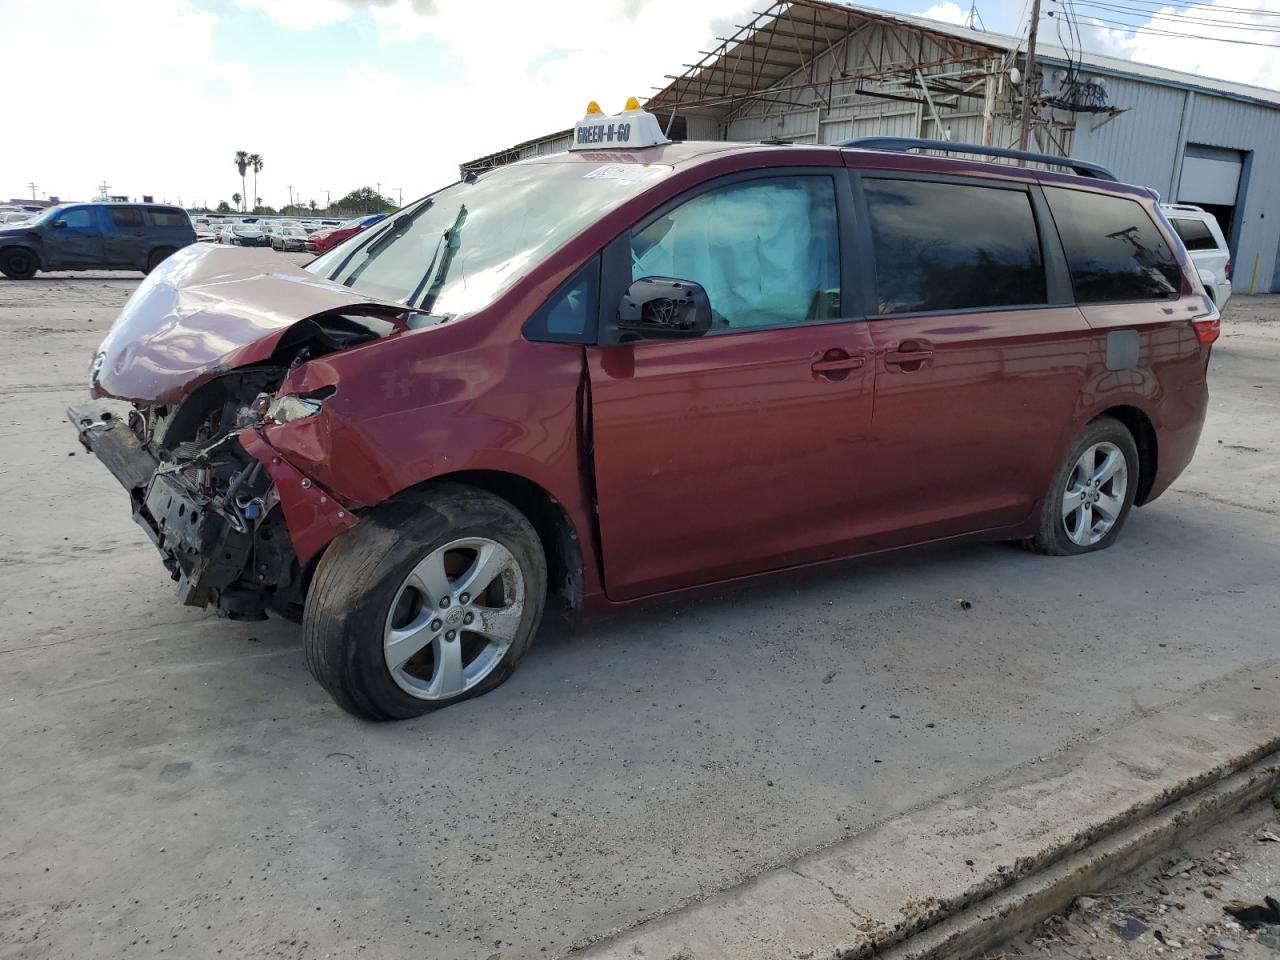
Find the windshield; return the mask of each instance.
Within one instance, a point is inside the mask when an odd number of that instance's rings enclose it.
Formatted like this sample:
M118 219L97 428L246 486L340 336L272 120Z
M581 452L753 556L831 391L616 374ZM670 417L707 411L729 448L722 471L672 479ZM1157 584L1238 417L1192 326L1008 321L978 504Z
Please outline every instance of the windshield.
M672 168L662 165L612 164L599 166L576 161L515 164L497 169L473 181L456 183L392 215L386 221L356 235L305 268L378 299L404 303L437 315L453 317L482 309L560 246L591 223L667 175Z
M42 224L53 219L67 208L60 206L55 206L46 209L33 217L27 224L32 225Z

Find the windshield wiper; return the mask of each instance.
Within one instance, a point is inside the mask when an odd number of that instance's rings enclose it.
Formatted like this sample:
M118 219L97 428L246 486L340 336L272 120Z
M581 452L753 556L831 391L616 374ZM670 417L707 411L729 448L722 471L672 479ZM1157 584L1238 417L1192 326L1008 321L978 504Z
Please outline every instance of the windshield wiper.
M365 269L388 244L404 235L420 215L432 207L434 200L428 196L418 208L411 213L396 217L389 228L375 233L350 252L330 275L330 279L336 279L358 253L365 253L365 260L342 281L343 285L350 287Z
M463 204L450 228L443 233L425 273L406 303L411 304L416 302L424 287L430 282L430 287L418 310L429 315L445 281L460 243L460 234L467 215L467 207ZM441 257L441 245L445 248ZM437 270L437 260L440 264Z

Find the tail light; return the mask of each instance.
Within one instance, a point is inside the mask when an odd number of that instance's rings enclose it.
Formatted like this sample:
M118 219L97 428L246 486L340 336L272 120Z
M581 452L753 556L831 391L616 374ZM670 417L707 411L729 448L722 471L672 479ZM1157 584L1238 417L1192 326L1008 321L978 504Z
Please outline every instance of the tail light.
M1192 321L1192 327L1199 344L1212 344L1220 337L1220 318L1216 315L1210 318L1197 319Z
M1232 276L1232 264L1229 259L1226 264L1224 269L1225 279L1230 281Z
M1221 330L1221 315L1211 298L1206 294L1201 294L1204 312L1191 319L1191 326L1198 342L1207 345L1214 343L1220 336Z

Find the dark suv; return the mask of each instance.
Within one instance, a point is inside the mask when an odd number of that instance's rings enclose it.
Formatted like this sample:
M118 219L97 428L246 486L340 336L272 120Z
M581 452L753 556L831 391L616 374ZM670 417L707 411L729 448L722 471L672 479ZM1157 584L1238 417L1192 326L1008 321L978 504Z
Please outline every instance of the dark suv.
M182 208L161 205L88 203L51 207L30 221L0 228L0 273L14 280L30 279L37 271L102 269L137 270L148 273L176 250L195 242L195 232L189 216Z

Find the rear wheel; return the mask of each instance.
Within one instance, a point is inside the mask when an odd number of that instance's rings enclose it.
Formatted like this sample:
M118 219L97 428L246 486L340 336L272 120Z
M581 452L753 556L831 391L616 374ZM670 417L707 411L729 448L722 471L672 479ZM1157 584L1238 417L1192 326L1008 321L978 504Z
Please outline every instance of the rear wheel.
M148 260L146 269L144 272L148 274L157 268L161 263L175 252L173 248L160 248L151 253Z
M0 273L12 280L22 280L29 279L34 276L38 268L38 262L33 252L21 247L0 251Z
M1115 541L1131 509L1139 478L1138 452L1133 436L1123 424L1109 417L1102 417L1090 423L1072 445L1055 474L1042 506L1039 533L1026 544L1035 551L1051 555L1075 555L1105 548Z
M304 606L304 644L311 673L343 709L364 719L385 720L413 717L492 690L508 678L527 651L542 616L546 587L546 564L537 535L528 520L511 505L481 491L458 485L441 485L426 492L405 497L364 513L360 524L335 540L319 563Z

